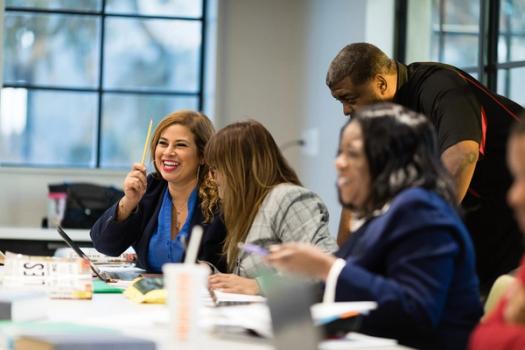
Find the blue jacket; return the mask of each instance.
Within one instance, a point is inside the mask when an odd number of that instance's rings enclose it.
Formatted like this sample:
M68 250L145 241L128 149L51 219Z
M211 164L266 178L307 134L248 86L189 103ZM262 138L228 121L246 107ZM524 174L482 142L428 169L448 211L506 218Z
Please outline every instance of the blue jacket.
M419 188L410 188L398 194L384 213L369 220L353 234L336 255L345 259L347 263L338 278L336 292L336 301L360 301L369 300L378 302L378 308L364 318L360 332L378 336L395 338L402 344L418 348L453 349L465 349L470 333L482 314L475 268L475 259L470 238L456 211L435 193Z
M115 220L118 202L106 211L97 221L92 228L90 234L94 246L99 252L111 256L117 256L124 252L128 247L133 246L137 254L137 266L150 270L147 260L149 241L157 226L158 216L162 200L162 195L168 183L164 180L156 178L150 174L147 179L148 183L146 192L138 205L137 210L130 215L125 221L119 223ZM197 259L212 263L222 272L226 272L226 262L222 253L223 245L227 232L221 216L217 214L209 223L205 223L199 201L196 201L196 207L191 221L190 230L195 225L201 225L204 230L200 248Z

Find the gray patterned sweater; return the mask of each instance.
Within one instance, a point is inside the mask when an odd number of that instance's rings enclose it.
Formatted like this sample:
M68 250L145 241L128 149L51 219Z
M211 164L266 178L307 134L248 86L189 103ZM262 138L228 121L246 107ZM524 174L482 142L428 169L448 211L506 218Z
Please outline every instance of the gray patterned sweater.
M303 187L287 183L283 183L276 186L271 190L263 201L250 229L245 242L267 247L273 244L292 242L308 242L328 253L335 252L338 247L328 228L329 215L326 207L318 195ZM259 256L240 251L237 266L234 272L243 277L254 278L260 275L262 271L266 267Z

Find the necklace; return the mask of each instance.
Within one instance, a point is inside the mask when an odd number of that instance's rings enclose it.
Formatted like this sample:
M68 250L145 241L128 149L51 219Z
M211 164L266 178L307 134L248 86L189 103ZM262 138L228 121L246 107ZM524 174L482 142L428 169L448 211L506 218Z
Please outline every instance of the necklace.
M177 232L180 231L181 226L179 221L179 217L182 213L182 209L177 209L177 208L174 201L172 199L172 204L174 211L173 220L173 224L176 229Z

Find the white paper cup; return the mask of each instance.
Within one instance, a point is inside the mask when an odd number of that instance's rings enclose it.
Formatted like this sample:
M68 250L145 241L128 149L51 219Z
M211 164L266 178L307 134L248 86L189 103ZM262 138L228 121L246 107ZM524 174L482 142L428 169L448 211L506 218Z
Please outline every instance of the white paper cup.
M198 341L201 331L199 327L204 301L203 296L207 288L209 269L207 266L193 264L173 263L163 265L164 283L167 293L167 300L169 315L169 327L168 332L170 348L175 349L188 349L193 348Z

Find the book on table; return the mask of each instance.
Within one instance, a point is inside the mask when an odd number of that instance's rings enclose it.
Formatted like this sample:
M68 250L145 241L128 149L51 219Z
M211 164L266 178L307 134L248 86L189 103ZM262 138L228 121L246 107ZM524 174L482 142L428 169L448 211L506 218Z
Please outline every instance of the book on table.
M116 333L115 329L61 321L35 320L33 321L0 321L0 349L5 350L13 350L14 346L15 340L22 336L31 336L42 335L59 334L88 335L92 337L98 337L99 334L105 334Z
M155 342L145 339L133 337L121 334L107 333L93 335L91 334L60 334L34 335L22 336L15 340L15 350L154 350L156 347Z

